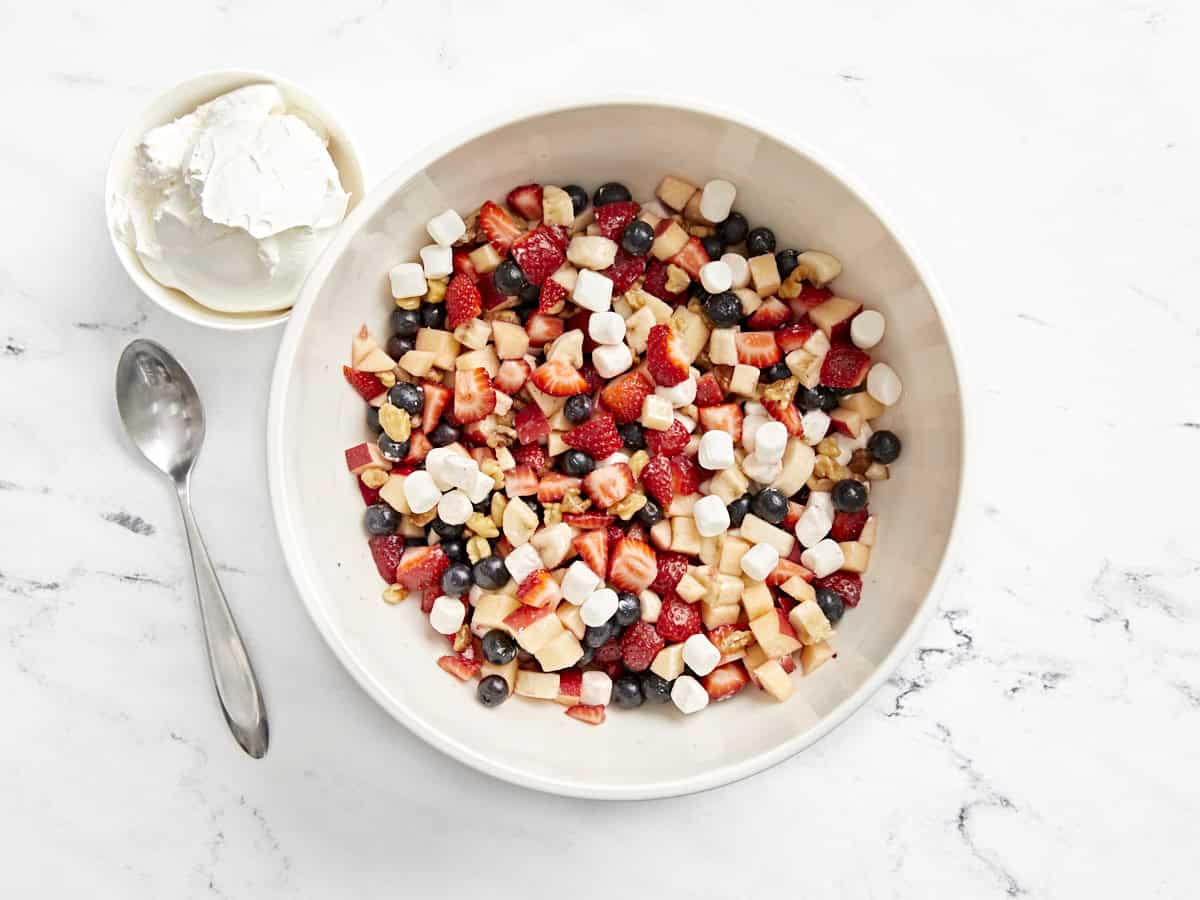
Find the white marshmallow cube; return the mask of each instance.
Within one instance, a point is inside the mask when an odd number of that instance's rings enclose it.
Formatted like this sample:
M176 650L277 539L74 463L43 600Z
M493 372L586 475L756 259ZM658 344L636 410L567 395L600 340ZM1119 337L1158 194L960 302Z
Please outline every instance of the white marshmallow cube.
M764 414L756 414L749 411L750 404L746 404L747 412L743 422L741 443L748 453L755 454L757 446L757 432L763 426L774 420Z
M770 483L780 476L783 468L782 461L766 462L754 455L749 455L742 460L741 467L745 475L759 484L766 485Z
M833 523L832 517L824 508L810 504L800 516L797 521L794 530L796 537L804 548L809 548L815 546L828 535Z
M742 571L746 576L755 581L764 581L772 573L779 563L779 553L772 545L765 543L757 543L742 556L740 564Z
M716 537L729 529L730 519L727 508L719 496L708 495L695 502L693 509L693 516L698 533L703 537Z
M616 377L629 369L633 362L632 352L625 343L599 346L592 351L592 362L597 372L602 378L609 379Z
M818 508L825 512L828 519L832 523L835 511L833 506L831 493L827 491L815 491L810 493L807 505L808 508Z
M736 196L736 187L731 183L721 179L715 179L706 183L702 191L700 201L700 215L713 224L723 222L729 215Z
M618 313L610 311L594 312L589 320L588 329L590 337L597 343L603 345L613 345L623 343L626 333L626 322Z
M709 702L709 697L707 692L698 680L688 675L682 675L674 681L671 691L671 698L676 707L684 714L692 714L705 708Z
M855 316L851 321L850 332L851 339L855 346L865 350L870 349L879 344L885 334L886 324L884 316L876 310L864 310Z
M439 245L448 247L465 235L466 228L465 223L456 211L451 208L427 221L427 230L431 238Z
M821 409L815 409L804 413L801 419L802 426L804 434L803 439L806 444L814 446L820 442L826 435L831 423L830 415Z
M426 279L446 277L450 275L453 271L452 251L450 247L434 244L421 248L420 253L424 275Z
M729 266L721 260L715 260L703 265L700 270L700 277L701 283L705 290L713 294L721 293L731 289L733 278L733 273Z
M504 558L505 565L513 579L519 584L529 575L544 567L540 554L532 544L526 543L515 549Z
M427 290L426 279L421 265L417 263L402 263L392 267L389 273L390 284L393 297L398 299L423 296Z
M561 586L561 591L565 599L570 603L577 606L582 605L599 586L601 582L600 576L596 573L582 560L576 560L571 564L563 578Z
M473 458L457 453L453 453L445 458L441 468L441 476L450 486L465 489L473 484L475 477L479 472L478 464Z
M618 604L618 597L615 591L609 588L602 588L591 593L581 607L581 617L585 625L595 627L603 625L610 620L616 612Z
M788 439L787 427L781 422L773 420L761 426L756 433L754 454L761 461L767 463L777 462L782 460Z
M698 458L701 466L706 469L713 471L725 470L736 462L732 437L728 432L712 430L704 433L700 438Z
M427 512L437 506L443 495L428 472L423 470L417 470L408 475L404 481L403 488L406 502L413 513L418 515Z
M589 670L582 673L579 701L581 705L598 705L603 706L608 704L611 698L612 690L612 680L606 672L598 670Z
M824 539L804 551L801 556L801 564L813 571L816 578L822 578L839 570L845 562L843 551L838 543L830 539Z
M472 502L466 493L458 488L443 495L437 506L438 517L444 522L450 525L464 525L474 511Z
M623 451L618 450L601 460L596 461L596 468L600 468L621 463L629 464L630 456Z
M466 611L466 605L459 599L443 595L436 598L429 614L430 623L434 630L443 635L451 635L456 633L461 627L465 619Z
M717 665L722 654L704 634L693 634L684 642L683 657L684 662L692 671L701 676L709 674Z
M489 476L480 472L476 472L471 483L465 490L472 503L479 503L486 499L495 487L494 480Z
M875 399L886 406L891 406L899 401L902 391L902 385L899 377L893 369L885 363L880 362L873 365L867 375L867 392Z
M573 301L578 305L593 312L602 312L610 309L613 286L613 282L607 277L589 269L583 269L579 273L572 295Z
M750 274L747 259L738 253L725 253L719 259L731 270L731 288L735 290L747 287L750 282Z
M675 385L668 387L659 385L655 389L655 395L666 400L675 408L689 405L694 402L697 391L697 379L689 377Z

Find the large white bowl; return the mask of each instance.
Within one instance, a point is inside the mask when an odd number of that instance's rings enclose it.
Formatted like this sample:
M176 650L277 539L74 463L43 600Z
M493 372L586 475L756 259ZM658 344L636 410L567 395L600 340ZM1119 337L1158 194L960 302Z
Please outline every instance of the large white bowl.
M933 597L960 505L965 433L959 379L941 305L929 280L904 244L863 195L806 150L732 116L655 102L607 101L545 110L441 142L402 166L360 204L312 273L287 327L275 371L268 426L270 487L281 542L296 585L316 625L340 660L370 695L417 735L463 762L505 780L553 793L596 798L650 798L690 793L745 777L796 753L841 723L879 687L911 647L935 605ZM341 378L353 331L363 321L383 336L392 305L385 278L390 265L413 258L428 240L424 222L449 206L466 212L517 184L622 181L639 197L649 197L665 172L699 181L722 176L738 186L737 208L775 230L781 247L821 248L837 255L845 265L837 290L885 312L890 327L880 353L905 378L904 400L884 419L906 442L892 481L875 485L871 504L883 523L860 607L847 613L836 635L837 660L797 683L794 698L780 705L754 689L687 719L670 706L612 713L602 728L583 727L552 704L515 698L498 711L477 704L472 691L433 664L447 644L428 627L415 605L386 606L361 526L362 501L343 465L342 450L367 437L363 404Z

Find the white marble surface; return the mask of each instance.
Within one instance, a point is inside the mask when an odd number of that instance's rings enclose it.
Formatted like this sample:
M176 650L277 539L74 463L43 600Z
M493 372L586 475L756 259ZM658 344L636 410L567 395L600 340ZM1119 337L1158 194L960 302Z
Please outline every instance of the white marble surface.
M1200 8L1183 0L1038 0L841 4L698 3L670 11L649 3L610 2L597 14L566 4L304 2L67 4L53 1L3 10L0 73L7 86L0 158L5 194L0 262L0 684L0 830L8 897L615 896L742 896L1179 897L1193 893L1199 870L1190 836L1200 809L1196 751L1200 730L1200 531L1194 522L1200 437L1197 180L1200 134L1195 113ZM101 184L109 149L126 118L170 82L221 64L273 69L310 87L357 134L371 182L446 125L522 98L619 89L694 93L788 126L857 173L909 227L951 298L967 352L975 424L973 496L940 616L893 681L837 732L801 756L751 780L700 796L645 804L595 804L544 797L488 779L434 753L377 709L338 667L298 603L275 542L264 482L263 412L278 331L233 337L182 325L142 301L113 258L103 227ZM233 747L210 694L173 498L122 443L110 389L118 350L136 334L162 339L189 365L209 405L209 440L194 486L198 513L263 678L274 730L270 757L252 763ZM714 73L705 53L724 44Z

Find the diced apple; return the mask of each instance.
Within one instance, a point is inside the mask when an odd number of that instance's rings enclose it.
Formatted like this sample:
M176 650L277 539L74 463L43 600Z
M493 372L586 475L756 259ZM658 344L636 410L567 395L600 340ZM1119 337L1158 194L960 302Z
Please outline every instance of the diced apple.
M764 254L749 259L748 263L752 284L755 292L760 298L769 296L777 292L780 286L780 278L776 260L774 254Z
M860 543L872 549L876 541L878 530L878 518L873 515L868 518L858 539Z
M758 644L769 658L776 659L789 654L801 648L801 644L787 620L782 617L782 612L773 608L766 613L750 620L749 626Z
M693 513L695 504L702 496L698 494L683 494L674 496L671 503L666 512L668 516L672 518L681 517L691 517Z
M651 664L650 671L669 681L673 680L682 674L684 668L683 651L684 647L683 643L676 643L665 647L658 652Z
M740 616L740 607L736 605L719 605L715 606L707 602L701 602L701 616L705 629L711 630L720 626L735 624Z
M461 349L461 345L450 332L431 328L422 328L417 331L416 342L416 350L432 352L434 356L433 366L446 372L455 369L455 361Z
M773 611L774 607L774 601L770 588L763 582L757 582L746 578L743 583L743 590L741 596L741 602L746 611L748 619L752 621Z
M506 664L495 664L484 661L481 666L480 673L480 679L485 678L491 675L498 675L504 679L508 685L510 694L513 692L518 671L518 661L515 657Z
M750 513L745 516L740 531L741 536L752 544L761 543L767 543L776 549L781 558L787 557L791 552L795 544L795 538L787 532L765 521Z
M643 302L644 307L650 309L655 319L655 324L664 324L670 320L673 310L671 306L661 299L644 291L639 292Z
M358 370L367 372L376 373L393 370L396 363L382 349L375 347L368 352L355 366Z
M547 450L548 455L553 458L565 452L570 449L560 432L552 432L549 437L548 441Z
M683 306L675 307L671 317L674 328L680 339L680 345L686 360L689 364L693 362L709 342L709 328L702 317Z
M475 350L481 349L487 345L492 336L492 324L476 317L461 324L454 330L453 335L461 344Z
M570 603L562 603L557 608L556 612L564 627L579 639L584 637L586 626L582 619L581 607Z
M797 600L802 603L809 600L815 600L815 590L811 584L798 576L793 575L789 578L780 586L783 591Z
M740 563L743 555L751 548L751 544L739 537L726 534L723 538L720 557L717 566L720 572L736 577L741 575Z
M862 308L861 303L843 297L833 296L817 307L809 311L809 318L826 336L832 338L834 331L844 323L848 323Z
M650 529L649 535L651 544L658 550L664 551L669 549L671 541L672 533L670 522L668 519L662 519Z
M558 672L540 672L529 670L519 670L516 675L515 693L532 699L555 700L559 694L560 678Z
M468 258L478 274L483 275L490 273L496 269L502 260L499 254L490 243L485 243L468 253Z
M736 338L737 330L733 328L716 328L711 331L708 350L710 361L715 365L736 366L738 362L736 346Z
M740 302L743 316L749 316L759 308L763 303L763 298L758 295L752 288L738 288L733 292Z
M716 566L719 560L719 545L717 537L702 537L699 555L702 562L710 566Z
M519 645L529 653L536 653L562 633L568 633L550 606L536 608L522 604L505 618L504 623L514 633Z
M521 606L514 596L501 592L484 593L475 606L471 621L471 631L480 638L490 630L498 628L511 633L509 626L505 624L504 620Z
M788 617L789 622L792 626L801 642L806 645L815 644L828 639L833 633L831 625L814 598L802 602L792 609Z
M803 674L807 676L829 660L836 657L836 653L827 641L826 641L804 647L800 655L800 662Z
M400 474L392 474L378 492L380 498L399 513L403 515L412 514L404 494L403 487L407 476Z
M794 682L777 659L770 659L752 671L752 676L759 686L778 701L783 702L790 698L794 690Z
M869 566L871 552L871 548L861 541L841 542L839 545L845 558L841 567L845 571L862 574L866 572Z
M655 195L665 205L678 212L685 209L689 201L697 192L697 187L684 180L671 175L663 177L656 189Z
M548 419L564 408L567 397L555 397L545 393L537 388L532 382L526 381L525 388Z
M377 468L387 470L392 469L392 463L384 458L375 443L368 443L364 442L348 449L344 452L348 470L355 475L359 475L368 468Z
M398 366L416 377L423 377L429 374L434 364L436 358L434 352L414 349L405 353L399 360Z
M696 528L694 520L689 516L682 516L671 519L672 531L671 551L693 555L698 554L700 547L700 536Z
M525 329L519 325L496 320L492 324L493 339L498 357L503 360L516 359L521 359L529 348L529 337Z
M678 222L672 221L669 226L665 229L655 238L651 247L651 252L655 258L661 261L666 261L680 252L690 239L688 233Z
M743 579L735 575L719 572L714 575L708 600L715 605L739 605L744 587Z
M857 413L864 421L875 419L886 411L887 407L872 397L868 391L861 391L841 398L839 406Z
M583 657L583 647L573 633L564 629L555 637L543 645L534 655L545 672L552 672L571 667ZM554 621L558 622L557 617L552 617Z
M863 421L861 414L843 406L833 410L830 414L831 429L852 438L857 438L861 432Z
M687 602L692 603L699 601L706 595L706 587L693 574L689 573L683 576L677 584L675 590L677 594Z
M499 360L493 347L489 346L482 349L460 354L454 361L454 369L459 370L471 370L477 368L484 368L488 373L489 377L495 378L499 368Z
M759 371L756 367L739 363L734 366L729 385L729 391L747 397L751 397L755 395L759 379Z
M749 487L749 481L738 465L734 465L725 469L711 479L710 486L710 493L719 496L727 506L745 494Z

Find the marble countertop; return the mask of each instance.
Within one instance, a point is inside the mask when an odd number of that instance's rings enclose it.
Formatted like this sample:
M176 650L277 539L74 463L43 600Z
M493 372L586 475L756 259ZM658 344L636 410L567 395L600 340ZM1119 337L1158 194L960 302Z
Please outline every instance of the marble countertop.
M162 2L51 3L27 6L0 40L0 73L9 85L0 151L7 214L0 218L0 380L0 687L5 709L0 765L2 876L11 896L177 897L470 896L590 897L633 896L774 896L795 888L817 896L1176 897L1192 892L1200 871L1189 837L1200 809L1194 750L1200 737L1200 532L1193 517L1200 446L1197 174L1200 131L1195 111L1200 9L1182 0L1115 0L798 4L692 2L687 13L617 0L596 14L563 4L526 2L518 13L450 0L417 5L379 0L188 4L171 16ZM356 135L372 183L440 130L509 102L616 89L700 95L792 129L855 172L906 224L950 297L968 354L975 482L939 616L891 682L843 727L802 755L752 779L695 797L641 804L597 804L542 796L483 777L434 752L379 710L339 666L304 613L286 573L268 512L263 426L269 375L280 330L234 337L182 324L145 302L114 260L103 225L102 180L112 142L131 114L172 82L222 64L274 70L311 88ZM139 334L165 342L188 364L207 402L210 435L193 487L198 516L265 685L273 729L271 755L257 764L235 750L211 697L174 498L122 442L110 379L121 347Z

